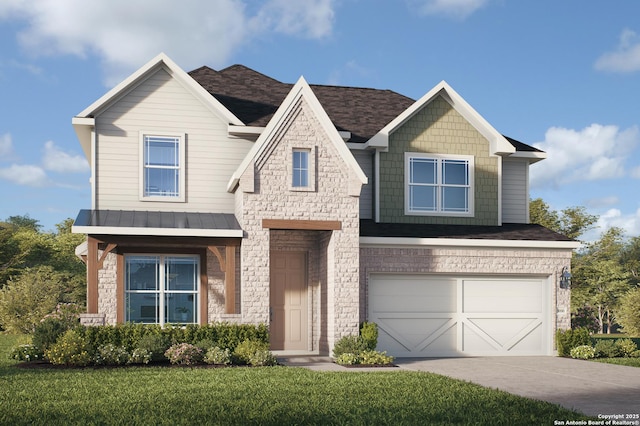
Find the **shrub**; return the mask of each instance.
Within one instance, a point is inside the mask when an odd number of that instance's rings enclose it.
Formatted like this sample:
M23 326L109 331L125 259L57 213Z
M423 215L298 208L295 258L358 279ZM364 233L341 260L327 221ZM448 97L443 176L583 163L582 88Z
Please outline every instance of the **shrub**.
M340 365L354 365L359 364L359 357L357 354L345 352L340 354L340 355L336 357L336 363Z
M203 353L206 353L208 350L216 345L214 341L209 339L204 339L195 343L195 345L203 350Z
M574 328L579 328L583 327L588 329L592 333L597 333L599 329L598 321L595 310L590 306L586 305L578 308L575 313L571 313L571 326Z
M165 354L167 350L171 345L170 341L167 336L159 334L147 334L142 337L139 341L136 349L147 351L150 355L150 361L160 361L166 359Z
M568 356L573 348L583 345L591 345L591 337L588 329L584 328L576 328L578 329L560 330L556 331L556 343L559 356Z
M123 365L129 362L130 356L126 348L109 343L110 344L103 345L98 348L96 355L96 364L103 365Z
M18 333L27 334L33 333L36 326L44 316L53 311L62 293L64 286L65 277L49 266L42 266L37 268L27 268L17 277L12 277L0 290L0 323L5 330Z
M336 343L333 350L333 357L337 359L341 355L344 353L358 354L363 351L368 349L366 343L359 336L347 335L339 339Z
M615 341L615 345L619 352L620 356L627 357L632 357L632 355L638 348L636 344L630 339L619 339Z
M20 361L29 362L35 361L43 359L43 352L36 346L32 344L24 344L12 348L8 358Z
M237 364L250 364L251 358L259 351L269 351L269 345L261 341L253 340L244 340L238 345L233 352L232 361Z
M616 312L616 320L621 325L624 332L631 335L640 336L640 288L637 288L626 293L620 300L620 304L619 308Z
M277 360L275 356L267 349L260 349L256 351L249 357L248 364L252 366L272 366L277 365Z
M45 352L45 356L51 363L56 365L79 366L85 366L91 363L92 358L89 352L89 347L88 343L84 337L74 330L68 330Z
M619 347L616 346L614 340L610 339L603 339L597 341L595 345L595 357L600 358L611 358L619 356L620 352Z
M127 363L132 364L148 364L151 360L152 356L151 352L145 349L141 348L135 348L132 352Z
M595 350L592 346L588 345L581 345L571 349L570 354L571 358L582 359L589 359L594 358L595 354Z
M388 365L393 363L394 357L386 355L386 352L380 352L371 350L369 351L365 351L360 354L360 363L370 365Z
M44 352L57 341L59 337L65 333L69 328L69 324L61 319L50 317L42 320L35 328L32 339L33 344L39 348Z
M52 318L60 320L65 325L67 329L75 328L79 323L79 317L80 313L84 312L84 308L76 303L58 303L55 308L53 312L50 313L43 318L43 321L47 319Z
M228 348L223 349L219 347L215 346L208 349L204 357L204 361L208 364L221 365L229 365L231 362L231 354Z
M185 365L194 365L200 363L203 358L202 350L196 346L188 343L179 343L171 346L165 353L166 356L172 364Z
M364 346L369 350L375 350L377 346L378 335L378 331L377 324L373 322L363 322L360 328L360 337L363 342Z

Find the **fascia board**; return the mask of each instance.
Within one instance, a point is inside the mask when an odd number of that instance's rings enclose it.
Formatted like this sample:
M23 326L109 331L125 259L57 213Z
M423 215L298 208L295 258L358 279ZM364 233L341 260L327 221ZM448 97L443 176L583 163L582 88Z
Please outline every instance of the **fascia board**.
M237 125L243 125L243 123L183 70L164 53L160 53L136 71L78 114L77 117L88 117L95 116L99 111L103 110L122 95L134 88L160 67L164 67L166 71L195 96L200 100L214 113L229 123Z
M243 238L243 230L217 229L195 229L173 228L152 228L130 227L89 226L72 226L72 233L81 234L121 235L152 236L196 237L234 237Z
M87 158L90 164L92 160L91 155L91 131L95 125L95 118L79 117L72 117L72 124L73 126L86 158Z
M252 161L260 156L267 146L273 135L280 127L283 121L294 107L297 102L301 97L305 99L329 137L340 155L343 159L350 167L362 183L366 184L368 179L347 147L340 134L331 121L307 82L304 77L300 77L286 97L264 130L260 135L252 148L247 154L240 165L233 174L227 185L227 192L234 192L242 175Z
M547 158L547 152L521 151L516 151L515 153L508 155L508 158L518 158L531 160L530 161L531 164L543 160Z
M360 237L360 246L379 247L427 247L431 246L440 247L454 247L459 248L463 247L478 248L524 248L547 249L577 249L582 243L575 241L544 241L522 240L497 240L475 239L432 238L392 237Z

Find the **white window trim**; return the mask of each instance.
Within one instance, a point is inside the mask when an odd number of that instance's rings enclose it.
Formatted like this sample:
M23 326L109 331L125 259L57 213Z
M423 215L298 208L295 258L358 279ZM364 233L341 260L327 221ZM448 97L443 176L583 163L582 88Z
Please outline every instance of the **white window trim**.
M185 190L186 188L186 155L186 133L159 132L149 131L139 131L139 201L152 202L172 202L174 203L185 202L186 198ZM161 196L145 196L145 187L144 174L145 170L144 159L144 140L145 136L179 138L179 194L177 197Z
M199 275L201 258L197 255L185 254L168 254L146 253L129 253L125 255L125 266L127 257L156 257L160 259L158 275L157 279L159 280L158 290L127 290L126 276L124 279L124 317L125 322L129 322L127 310L127 294L144 294L157 295L158 299L158 307L159 315L157 324L163 326L167 324L164 320L164 315L166 307L164 295L167 293L174 294L178 293L187 294L194 294L196 298L194 305L195 309L193 315L193 321L185 324L198 324L200 316L200 288ZM196 259L196 274L195 291L176 290L168 291L165 288L165 259L168 257L183 257Z
M288 154L287 165L287 177L289 184L289 191L308 192L314 192L316 189L316 148L302 147L292 147ZM308 152L308 186L293 186L293 153L299 151L304 151Z
M422 216L457 217L474 217L474 195L475 191L474 178L475 172L474 157L467 155L434 154L428 153L405 152L405 180L404 185L405 189L404 194L405 215ZM415 158L424 159L431 159L438 160L438 175L440 172L440 160L463 160L468 162L469 168L469 183L468 212L453 212L440 210L442 206L440 200L438 200L438 211L432 211L412 210L410 204L410 160Z

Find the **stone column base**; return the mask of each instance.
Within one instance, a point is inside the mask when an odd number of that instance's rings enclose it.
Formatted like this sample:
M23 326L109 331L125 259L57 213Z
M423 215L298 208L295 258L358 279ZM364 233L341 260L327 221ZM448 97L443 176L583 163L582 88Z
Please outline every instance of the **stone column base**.
M80 316L80 324L87 326L98 326L105 325L105 314L95 313L81 313Z

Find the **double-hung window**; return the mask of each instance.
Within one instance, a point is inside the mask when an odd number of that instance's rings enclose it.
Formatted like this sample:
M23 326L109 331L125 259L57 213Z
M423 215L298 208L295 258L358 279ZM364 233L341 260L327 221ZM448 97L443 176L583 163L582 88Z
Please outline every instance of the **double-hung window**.
M162 324L171 323L196 323L198 316L199 256L185 255L125 255L125 322Z
M474 164L472 156L457 156L409 153L405 153L406 186L405 191L406 213L417 215L446 215L473 216L473 172Z
M141 171L141 196L142 200L161 201L184 201L184 135L157 135L141 133L141 156L142 160Z
M292 186L295 188L305 188L309 186L309 150L301 149L294 149L292 153L293 168L292 169Z

